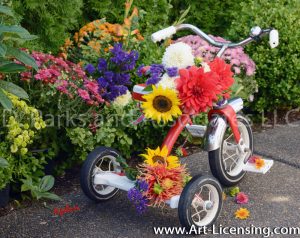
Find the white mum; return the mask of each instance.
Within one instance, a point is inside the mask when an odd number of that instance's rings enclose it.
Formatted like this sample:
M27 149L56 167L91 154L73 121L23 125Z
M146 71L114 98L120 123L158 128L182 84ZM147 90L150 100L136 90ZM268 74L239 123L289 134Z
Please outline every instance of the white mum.
M167 73L165 73L162 77L161 79L156 86L162 86L165 90L165 88L176 89L176 85L175 80L177 77L169 77Z
M114 99L116 100L113 101L113 105L119 106L122 107L126 106L131 100L132 99L131 94L128 90L127 90L126 94L121 95Z
M168 47L167 47L165 52L163 56L162 63L165 67L170 67L185 68L194 65L194 57L192 53L192 48L188 45L184 43L180 42L177 43L173 44L172 44Z

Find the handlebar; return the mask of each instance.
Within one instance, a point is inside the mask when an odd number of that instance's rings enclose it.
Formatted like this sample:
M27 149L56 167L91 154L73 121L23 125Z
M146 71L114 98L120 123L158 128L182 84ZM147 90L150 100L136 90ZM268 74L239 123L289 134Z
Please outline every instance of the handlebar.
M215 40L211 37L198 28L190 24L182 24L175 26L171 26L162 30L159 31L152 34L151 38L153 42L157 42L165 39L170 37L176 33L177 31L184 30L191 30L209 43L214 46L217 47L221 48L220 52L218 53L222 54L227 48L233 48L246 45L247 44L251 42L259 39L265 35L270 34L270 37L269 42L271 47L274 48L279 45L279 38L278 31L272 28L264 29L259 28L261 27L253 27L251 30L250 36L247 38L237 43L220 42Z

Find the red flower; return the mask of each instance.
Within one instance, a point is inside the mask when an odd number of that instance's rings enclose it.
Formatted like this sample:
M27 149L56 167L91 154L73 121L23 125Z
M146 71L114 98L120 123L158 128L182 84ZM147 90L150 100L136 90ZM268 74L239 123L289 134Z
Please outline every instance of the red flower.
M184 113L191 114L197 114L201 112L205 112L208 107L212 107L213 101L217 100L217 95L221 93L221 88L216 86L218 82L218 75L212 72L204 73L204 69L193 66L188 69L179 69L180 78L176 79L177 87L178 92L179 90L179 97L181 101L183 108Z
M225 63L225 61L219 58L215 58L212 62L209 63L210 71L211 74L215 74L215 78L217 79L217 86L223 91L229 90L229 89L234 82L233 76L233 72L231 71L231 67L230 65ZM223 95L225 98L229 98L230 95L227 93L223 93Z
M182 156L184 157L188 156L188 153L186 149L182 147L181 148Z

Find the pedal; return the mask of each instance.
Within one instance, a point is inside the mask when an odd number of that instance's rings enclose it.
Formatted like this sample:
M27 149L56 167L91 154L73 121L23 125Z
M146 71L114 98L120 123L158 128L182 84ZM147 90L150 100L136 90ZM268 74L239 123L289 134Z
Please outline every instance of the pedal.
M190 124L186 125L186 128L192 136L197 137L204 137L207 127L206 126L198 125L188 125Z
M265 174L270 170L274 163L274 161L272 160L263 159L264 161L264 166L260 168L256 168L255 163L247 162L245 165L243 170L249 172Z

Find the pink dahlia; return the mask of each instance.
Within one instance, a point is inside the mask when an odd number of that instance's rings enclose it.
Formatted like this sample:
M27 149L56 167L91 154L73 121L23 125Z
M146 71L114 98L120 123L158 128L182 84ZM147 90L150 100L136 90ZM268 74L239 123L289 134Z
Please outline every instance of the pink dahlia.
M243 192L239 192L236 196L236 202L239 204L247 204L249 200L248 196L244 193Z

